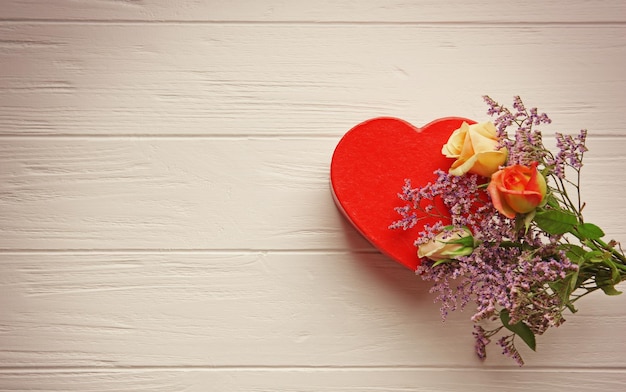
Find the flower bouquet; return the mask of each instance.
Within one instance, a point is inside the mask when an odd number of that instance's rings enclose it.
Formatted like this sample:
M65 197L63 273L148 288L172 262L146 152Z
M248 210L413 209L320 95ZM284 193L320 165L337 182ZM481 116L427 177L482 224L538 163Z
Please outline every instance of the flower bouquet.
M618 242L603 240L604 232L596 225L583 219L584 202L580 198L580 182L586 135L585 129L575 136L556 134L557 152L552 152L543 145L541 132L535 127L552 122L545 113L539 113L536 108L527 109L519 97L515 97L511 110L485 95L489 115L495 116L494 121L476 124L463 123L442 147L442 155L455 160L448 172L435 171L436 180L422 187L413 188L408 178L399 196L405 204L395 209L402 217L391 225L392 229L410 229L423 219L437 218L435 224L425 224L416 241L418 257L422 260L417 272L422 278L433 282L432 290L441 304L441 314L444 319L449 312L474 303L477 311L472 316L477 355L483 360L486 356L486 346L497 335L504 354L513 358L521 367L523 360L516 346L520 339L532 349L536 347L535 336L543 334L549 327L558 327L565 321L564 314L576 312L575 301L598 289L609 295L621 294L614 286L626 279L626 258Z

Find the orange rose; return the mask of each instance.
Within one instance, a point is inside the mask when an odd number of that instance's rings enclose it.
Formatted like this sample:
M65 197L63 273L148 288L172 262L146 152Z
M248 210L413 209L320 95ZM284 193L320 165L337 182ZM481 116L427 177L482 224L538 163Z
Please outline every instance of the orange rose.
M469 125L464 121L460 128L454 131L447 142L442 149L442 154L449 158L456 158L449 171L449 173L456 176L460 176L466 173L474 173L485 177L489 177L503 165L507 157L507 152L506 148L497 149L498 141L497 132L493 124L490 122Z
M499 212L509 218L514 218L517 213L527 213L534 210L542 201L546 194L547 188L546 181L542 174L537 170L537 161L530 166L516 165L510 166L498 171L492 175L491 180L487 188L494 206Z

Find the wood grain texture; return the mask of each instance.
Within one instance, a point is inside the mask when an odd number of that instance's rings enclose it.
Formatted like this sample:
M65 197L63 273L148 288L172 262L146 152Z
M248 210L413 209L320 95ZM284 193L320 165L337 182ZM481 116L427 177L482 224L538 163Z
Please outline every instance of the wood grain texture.
M589 0L579 1L556 0L548 2L540 0L521 1L507 0L448 0L444 2L436 0L391 1L379 0L338 0L323 0L312 2L305 0L286 1L274 0L265 1L245 0L213 0L209 1L187 0L170 1L166 0L83 0L78 4L72 0L47 0L44 7L37 2L18 0L3 0L1 7L0 20L28 19L47 20L100 20L111 21L126 20L158 22L163 21L251 21L274 22L279 21L300 22L334 22L339 21L362 22L417 22L421 23L478 22L515 23L552 22L626 22L626 6L620 1Z
M490 349L488 360L483 365L474 354L469 311L457 313L442 325L437 307L428 293L428 286L412 273L379 255L347 252L261 252L242 254L235 252L115 252L11 253L0 254L2 269L0 297L2 336L0 365L23 369L52 368L203 367L264 367L281 368L300 367L455 368L480 367L517 368L513 362L502 360L495 345ZM569 368L601 370L618 367L626 358L626 341L622 339L608 340L606 336L620 336L626 318L620 310L626 305L626 296L608 298L598 293L579 303L580 313L569 316L563 326L539 338L538 353L523 350L529 370L563 363ZM571 336L584 336L586 340L574 349L579 354L573 357Z
M626 339L621 339L626 321L626 297L589 296L580 302L580 310L562 326L538 338L538 353L522 349L528 366L519 369L492 345L484 364L474 356L469 309L442 323L426 284L409 271L381 256L345 222L329 197L328 169L334 145L348 128L375 116L396 116L420 125L449 114L485 120L484 93L506 102L516 94L550 114L555 123L544 129L549 145L555 132L589 128L590 148L583 177L586 220L602 225L610 238L625 239L626 135L622 124L626 123L626 4L619 1L374 0L354 1L209 0L2 0L0 8L0 391L378 391L575 391L620 390L626 382Z
M157 392L183 391L188 392L217 392L228 391L237 392L260 391L293 392L388 392L408 391L429 392L453 392L474 390L488 392L500 392L506 384L506 391L519 392L536 391L569 392L574 385L577 392L594 392L600 389L619 390L626 380L624 373L612 371L532 370L527 371L460 369L419 369L379 369L298 369L278 371L273 369L232 370L228 369L208 370L189 369L183 370L152 370L102 371L1 372L0 377L7 389L15 392L36 390L55 391L108 392L112 390L134 392L144 391Z
M0 249L242 249L270 250L274 249L367 250L372 248L344 220L330 197L328 167L337 138L191 138L5 138L0 146L0 229ZM613 190L626 187L626 172L615 169L617 162L623 162L624 138L592 138L589 144L590 151L585 171L583 197L588 204L586 215L588 220L600 224L610 237L625 238L626 230L622 217L626 215L626 207L620 203L622 197ZM402 183L397 188L386 190L392 198L401 190ZM390 210L390 223L399 216ZM612 213L606 214L606 206L611 206Z
M395 116L422 125L438 117L457 116L479 119L487 118L481 96L486 93L506 103L517 93L552 116L561 130L577 130L583 126L601 134L622 135L626 116L622 103L626 102L626 25L562 26L558 25L506 26L319 25L141 24L28 24L0 24L0 135L163 135L338 136L357 123L375 116Z

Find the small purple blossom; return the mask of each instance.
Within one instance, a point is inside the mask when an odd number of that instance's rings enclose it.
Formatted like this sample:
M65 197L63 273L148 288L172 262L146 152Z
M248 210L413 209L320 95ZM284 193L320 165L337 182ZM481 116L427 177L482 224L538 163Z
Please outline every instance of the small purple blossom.
M486 346L490 343L490 339L487 336L487 334L483 327L479 325L474 325L474 330L473 334L475 338L475 350L479 358L483 361L486 357Z
M585 145L587 133L587 131L582 129L577 136L566 135L559 133L555 134L557 146L559 150L555 156L547 161L547 165L552 168L553 172L558 178L563 179L566 177L566 168L570 167L576 171L579 171L582 167L583 154L588 150Z
M504 336L497 341L497 343L502 349L502 354L513 359L519 366L523 366L524 362L521 356L514 345L514 341L515 335L511 333L511 335Z

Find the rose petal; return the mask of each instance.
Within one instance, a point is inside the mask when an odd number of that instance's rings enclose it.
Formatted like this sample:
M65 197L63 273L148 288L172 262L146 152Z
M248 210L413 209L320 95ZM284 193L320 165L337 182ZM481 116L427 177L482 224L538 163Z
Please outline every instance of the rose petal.
M503 170L499 170L491 176L491 180L487 188L487 192L489 193L492 202L495 208L501 213L505 216L509 218L515 218L516 213L507 203L501 196L501 190L505 190L504 188L500 188L502 182Z
M498 142L494 135L485 128L489 123L482 123L480 124L476 124L470 127L469 133L473 149L477 153L496 150Z
M442 148L442 154L449 158L458 158L462 149L463 143L468 130L470 126L465 122L463 122L460 128L454 131L448 140L448 141Z

